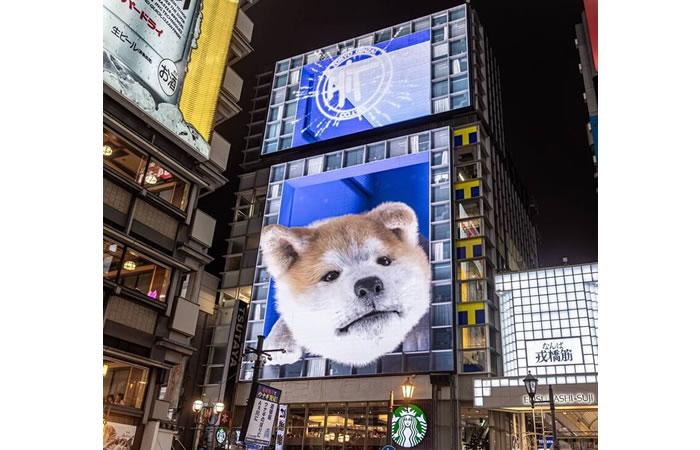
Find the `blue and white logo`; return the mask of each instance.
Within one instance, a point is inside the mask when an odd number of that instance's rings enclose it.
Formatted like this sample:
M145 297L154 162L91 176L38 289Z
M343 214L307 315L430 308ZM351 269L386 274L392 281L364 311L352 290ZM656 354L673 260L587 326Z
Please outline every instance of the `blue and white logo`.
M393 71L391 59L385 57L386 53L383 49L372 46L365 46L347 51L334 60L322 73L315 98L318 109L325 117L331 120L343 121L361 117L374 109L387 93L392 81Z
M371 45L348 49L336 57L324 59L304 66L301 72L292 146L298 146L359 132L431 114L431 55L430 30L425 30Z

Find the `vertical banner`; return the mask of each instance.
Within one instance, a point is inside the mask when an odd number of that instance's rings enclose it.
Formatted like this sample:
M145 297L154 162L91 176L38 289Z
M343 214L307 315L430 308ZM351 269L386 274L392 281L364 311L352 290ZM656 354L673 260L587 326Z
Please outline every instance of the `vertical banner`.
M270 445L275 417L281 394L281 390L276 389L269 386L257 383L252 387L255 391L255 396L252 405L248 405L242 428L245 432L243 439L246 444L257 444L265 446Z
M283 450L284 446L284 441L286 424L287 412L287 405L283 404L279 406L279 410L277 422L277 432L275 444L275 450Z

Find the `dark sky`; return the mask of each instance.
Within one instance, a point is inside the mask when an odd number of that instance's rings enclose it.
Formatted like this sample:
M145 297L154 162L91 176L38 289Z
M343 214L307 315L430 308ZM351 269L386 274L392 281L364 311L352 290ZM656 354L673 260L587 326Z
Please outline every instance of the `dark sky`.
M487 33L501 69L507 149L538 210L536 221L541 238L539 253L541 266L561 264L561 257L567 256L570 263L597 261L597 198L591 154L587 146L585 128L587 113L582 94L584 90L582 78L578 71L578 54L574 44L574 25L581 20L582 3L578 0L540 0L529 2L507 0L482 0L473 2ZM245 81L241 104L245 111L217 128L232 144L232 156L242 148L250 96L255 74L270 69L275 61L460 4L457 0L408 1L404 0L262 0L246 12L254 23L253 52L234 67ZM235 184L231 184L201 200L201 208L218 218L215 248L211 252L217 257L225 250L223 240L229 234ZM220 272L221 259L209 268ZM234 179L230 163L229 178Z

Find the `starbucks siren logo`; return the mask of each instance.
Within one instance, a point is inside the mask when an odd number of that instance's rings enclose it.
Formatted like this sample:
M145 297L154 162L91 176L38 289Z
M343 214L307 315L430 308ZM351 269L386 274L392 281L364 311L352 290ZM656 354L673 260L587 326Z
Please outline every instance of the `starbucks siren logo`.
M409 448L418 445L424 438L427 433L427 421L424 413L417 405L410 405L400 407L394 410L392 418L392 439L400 446Z

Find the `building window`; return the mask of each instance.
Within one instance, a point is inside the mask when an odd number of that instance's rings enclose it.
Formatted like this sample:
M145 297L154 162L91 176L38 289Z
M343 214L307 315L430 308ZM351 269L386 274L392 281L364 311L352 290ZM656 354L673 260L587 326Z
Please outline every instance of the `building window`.
M363 162L363 158L364 152L362 148L358 148L360 149L349 150L345 152L345 160L344 167L352 166L360 164Z
M107 166L145 188L150 192L183 211L187 208L190 187L190 183L175 175L172 171L155 159L135 150L122 139L109 131L103 130L103 162Z
M187 205L190 184L184 181L165 168L161 163L151 160L149 164L145 179L144 185L148 191L155 194L162 199L183 211L186 209Z
M459 353L461 353L462 371L465 372L482 372L486 371L486 351L464 351Z
M120 266L123 258L124 248L121 244L107 239L103 239L103 278L113 281L116 281Z
M383 142L378 144L373 144L368 146L368 162L384 159L385 157L385 146Z
M103 361L103 403L110 405L116 405L129 407L141 410L148 381L149 369L147 368L111 359L105 358Z
M458 167L456 169L458 181L462 182L479 177L478 163L475 163L464 166Z
M481 235L481 219L473 219L461 221L457 222L458 234L458 239L467 239L479 236ZM474 250L474 256L481 256L476 254L476 250Z
M461 327L461 335L462 343L461 348L466 349L478 348L482 348L486 347L486 329L482 326L477 327Z
M338 169L341 167L341 156L340 152L335 154L325 156L325 167L324 171L328 171Z
M140 152L137 151L116 135L103 129L103 163L117 172L137 183L141 184L144 175L148 157Z
M160 302L166 302L167 294L170 281L171 270L157 263L140 253L117 242L103 237L103 278L114 281L127 288L132 289Z
M433 303L451 302L452 296L452 285L432 285L432 297Z
M462 280L481 279L485 277L482 260L478 260L474 261L463 261L458 264L458 279Z

